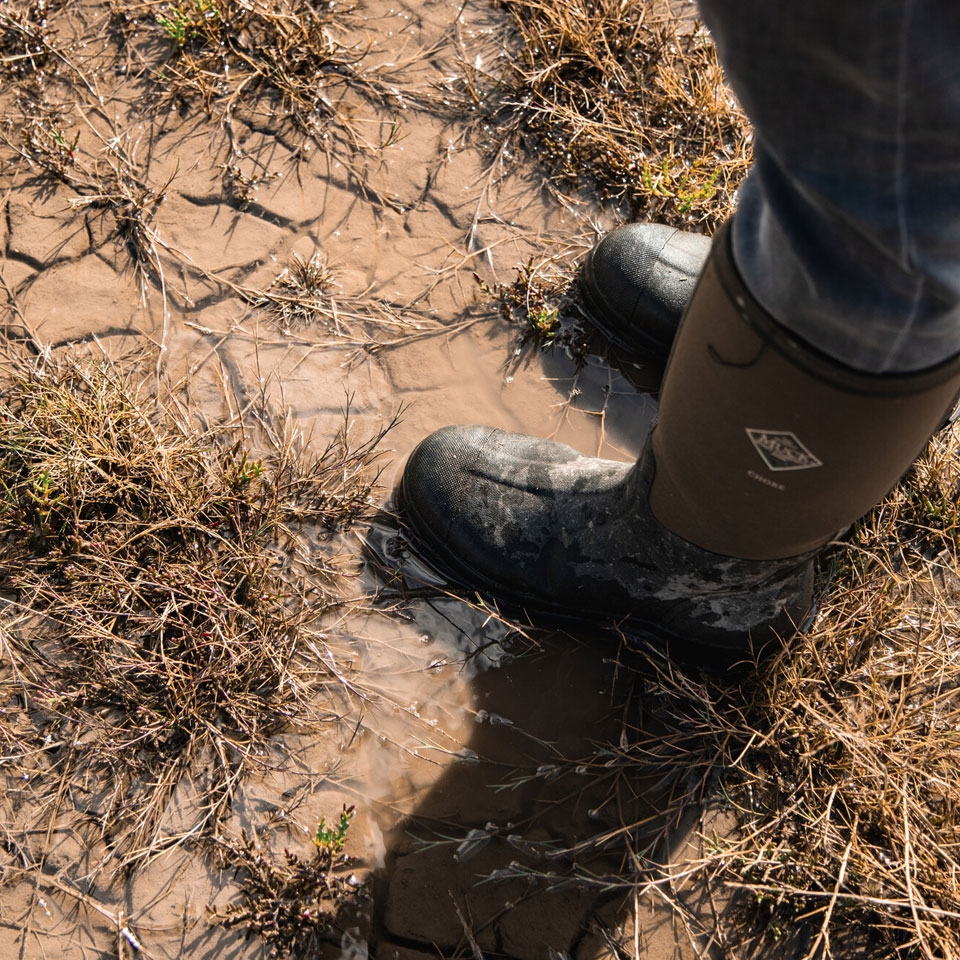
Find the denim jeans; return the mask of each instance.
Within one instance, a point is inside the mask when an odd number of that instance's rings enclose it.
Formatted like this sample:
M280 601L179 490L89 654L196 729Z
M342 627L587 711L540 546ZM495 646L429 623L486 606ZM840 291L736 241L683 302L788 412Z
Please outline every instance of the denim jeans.
M715 37L728 78L755 129L755 163L740 191L733 227L734 256L748 288L772 316L818 349L853 368L874 373L906 372L929 367L960 352L960 0L700 0L701 13Z

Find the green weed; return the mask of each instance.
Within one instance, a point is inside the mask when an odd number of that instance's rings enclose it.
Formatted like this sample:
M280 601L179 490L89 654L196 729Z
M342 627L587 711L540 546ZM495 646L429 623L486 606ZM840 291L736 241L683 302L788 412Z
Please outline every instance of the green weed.
M178 2L156 16L156 20L177 49L182 49L191 41L205 37L210 38L210 28L219 20L219 13L214 0L196 0L192 6Z
M317 828L313 842L318 849L327 851L334 854L340 853L344 846L348 828L355 811L355 807L345 805L336 824L331 826L327 824L326 819L322 818Z

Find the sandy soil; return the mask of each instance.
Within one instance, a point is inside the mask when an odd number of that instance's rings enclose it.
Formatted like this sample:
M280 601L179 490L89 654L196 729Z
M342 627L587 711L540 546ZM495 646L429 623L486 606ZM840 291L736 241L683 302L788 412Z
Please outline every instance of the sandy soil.
M162 43L136 32L118 49L105 6L82 0L56 12L57 37L82 59L95 89L67 107L60 122L89 170L123 153L146 186L164 194L149 223L156 263L138 272L109 215L4 147L0 209L4 325L54 350L92 344L117 357L144 350L144 375L180 385L194 410L239 416L263 395L320 439L339 427L348 396L356 436L371 434L402 407L402 420L389 436L382 501L415 442L447 423L480 422L560 439L590 454L629 459L641 443L655 405L606 362L591 356L582 372L562 353L518 349L518 332L499 318L472 278L508 283L532 256L572 264L616 218L584 198L561 203L546 192L532 167L493 160L464 131L416 104L416 95L442 96L442 82L469 66L497 71L500 16L482 1L366 2L339 39L363 52L363 64L397 92L385 105L349 92L341 111L371 144L395 131L394 143L353 155L302 149L262 103L238 107L226 124L194 104L160 103L156 75L165 54ZM349 957L503 956L525 960L635 955L657 958L690 956L707 941L669 905L684 896L696 912L699 891L666 890L637 899L621 890L557 880L571 876L571 848L581 876L615 876L643 831L620 835L621 824L657 823L656 792L615 770L608 776L585 775L609 758L602 745L627 743L644 717L635 679L618 668L616 646L548 634L529 644L488 613L456 600L414 599L330 624L330 649L366 696L329 695L343 720L311 733L280 737L261 774L238 786L225 831L258 830L270 850L309 848L307 834L349 802L359 808L347 842L370 896L331 952ZM190 832L203 794L203 771L182 779L158 832L157 852L122 879L110 872L113 838L101 836L95 817L95 789L68 799L64 813L50 823L28 757L5 757L4 832L42 859L41 871L0 887L0 957L260 957L262 941L213 924L208 910L237 896L236 878L174 840ZM317 254L334 280L335 315L289 324L256 300L298 256L307 262ZM655 855L682 858L697 838L693 822L676 825L675 841ZM395 533L386 519L364 535L379 547ZM359 567L357 589L380 587L374 566ZM13 845L2 862L16 867ZM7 117L17 113L8 88Z

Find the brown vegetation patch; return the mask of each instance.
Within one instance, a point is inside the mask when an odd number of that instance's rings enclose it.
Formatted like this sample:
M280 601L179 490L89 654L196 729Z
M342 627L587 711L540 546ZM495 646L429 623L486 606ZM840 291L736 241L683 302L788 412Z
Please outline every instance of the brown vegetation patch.
M3 596L2 645L4 705L0 733L7 757L39 757L51 796L62 796L67 784L83 792L107 784L106 796L96 797L96 815L105 835L129 834L124 856L139 856L179 780L203 761L210 777L203 823L214 824L225 809L232 784L261 757L271 735L295 722L333 716L315 700L330 674L316 622L339 598L326 587L336 580L336 563L322 540L369 511L376 441L348 444L346 428L319 454L283 430L262 455L253 454L250 436L240 426L201 430L172 401L162 405L139 390L128 372L111 363L67 357L7 362L0 404L0 563Z
M354 150L380 149L397 133L397 124L387 124L382 142L369 142L352 119L352 108L341 103L348 94L377 103L390 103L399 95L381 80L376 71L363 68L368 47L347 42L344 38L347 28L358 20L354 2L313 4L236 0L177 0L161 3L118 2L114 3L114 19L142 59L143 70L168 102L200 104L209 114L229 119L238 109L271 104L270 121L277 131L291 129L329 150L337 139Z
M502 76L492 77L465 63L464 97L493 129L490 134L501 142L500 156L521 145L545 166L557 190L565 194L588 185L597 190L602 198L625 205L631 217L711 229L732 213L735 192L751 161L750 126L725 84L713 40L699 24L687 25L653 12L650 5L609 0L577 0L573 3L544 3L539 0L500 0L516 27L517 41L504 62Z
M55 34L48 21L48 16L62 4L45 0L33 0L28 3L6 3L0 14L0 76L7 80L27 80L39 83L56 57L54 43Z
M342 851L354 809L345 807L336 823L332 827L321 821L313 838L314 854L304 858L284 848L282 858L273 856L256 835L242 834L239 839L220 838L218 851L222 867L240 871L241 899L223 910L213 912L214 921L225 927L243 926L249 934L256 934L268 946L268 957L281 959L313 956L321 944L339 934L345 910L355 910L365 893L363 885L355 876L346 873L353 861Z

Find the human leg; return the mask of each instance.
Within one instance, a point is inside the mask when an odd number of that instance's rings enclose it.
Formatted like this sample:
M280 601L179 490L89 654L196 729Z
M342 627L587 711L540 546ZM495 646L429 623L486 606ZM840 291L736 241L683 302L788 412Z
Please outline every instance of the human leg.
M960 64L955 55L960 36L960 11L937 4L900 0L836 5L817 0L788 8L755 0L745 3L703 0L702 10L715 35L730 81L756 127L756 164L742 187L735 223L734 255L747 286L772 315L819 349L853 367L872 372L900 372L929 366L960 352ZM659 255L664 227L631 224L606 236L589 257L583 273L584 297L601 330L642 359L666 354L683 310L677 307L707 252L700 239L681 234Z

